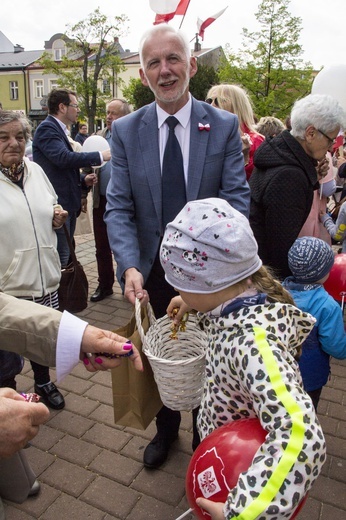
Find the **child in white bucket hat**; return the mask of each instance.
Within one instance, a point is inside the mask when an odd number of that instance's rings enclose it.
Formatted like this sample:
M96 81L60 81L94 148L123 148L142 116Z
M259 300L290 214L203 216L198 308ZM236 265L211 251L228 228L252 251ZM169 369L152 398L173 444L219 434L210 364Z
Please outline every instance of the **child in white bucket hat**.
M198 504L214 518L277 518L290 517L318 476L325 460L325 442L311 399L304 391L295 355L313 327L314 318L294 307L292 297L270 274L262 264L257 252L257 244L247 219L222 199L211 198L187 203L174 220L168 224L161 244L160 257L167 281L177 289L180 295L172 300L168 308L168 314L173 317L173 308L179 307L178 319L188 310L193 309L201 313L201 321L209 336L206 364L206 380L197 423L201 439L223 424L244 418L258 418L268 434L248 470L240 474L237 485L231 490L225 503L216 503L206 499L198 499Z

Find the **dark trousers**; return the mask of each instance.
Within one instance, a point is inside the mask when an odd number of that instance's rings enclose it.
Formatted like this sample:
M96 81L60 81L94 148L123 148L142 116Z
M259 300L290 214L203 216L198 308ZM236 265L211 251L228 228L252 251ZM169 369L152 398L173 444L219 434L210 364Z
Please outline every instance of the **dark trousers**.
M160 318L166 314L166 310L170 301L177 293L171 285L164 279L164 272L159 259L159 254L157 254L151 271L147 281L144 287L148 292L150 299L150 303L153 309L156 318ZM175 411L168 408L164 405L157 415L156 420L157 432L169 439L170 437L174 439L177 435L181 420L181 415L179 411ZM192 444L194 449L198 446L200 439L197 429L196 423L198 408L192 411L193 423L193 440Z
M93 209L93 225L95 242L96 252L96 257L98 272L98 281L101 288L108 289L112 289L114 282L114 278L113 257L109 243L107 232L107 228L103 218L106 207L106 196L100 195L99 207Z
M30 361L34 376L34 380L37 385L42 385L46 384L50 382L50 374L49 367L44 366L37 363L33 361Z
M307 391L307 393L310 397L312 401L316 412L317 412L317 409L320 398L322 391L323 387L320 388L312 391Z
M6 351L0 350L0 388L7 387L16 390L16 383L15 376L21 373L24 363L24 358L18 354L13 352Z

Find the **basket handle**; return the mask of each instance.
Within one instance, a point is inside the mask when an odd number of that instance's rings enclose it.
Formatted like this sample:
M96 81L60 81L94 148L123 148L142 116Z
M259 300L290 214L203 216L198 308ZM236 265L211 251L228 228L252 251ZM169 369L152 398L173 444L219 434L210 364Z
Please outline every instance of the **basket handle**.
M137 297L135 300L135 312L136 324L139 335L141 339L142 343L144 343L145 335L142 325L141 310L141 306L140 301ZM153 325L156 321L156 319L151 305L148 301L147 307L147 311L150 325Z

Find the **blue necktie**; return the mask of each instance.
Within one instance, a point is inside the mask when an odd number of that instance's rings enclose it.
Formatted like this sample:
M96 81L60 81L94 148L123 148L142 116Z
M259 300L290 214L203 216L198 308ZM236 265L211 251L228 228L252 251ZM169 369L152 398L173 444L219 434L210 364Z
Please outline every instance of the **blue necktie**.
M179 121L173 116L169 116L165 121L169 127L169 133L164 153L162 168L162 208L163 228L167 223L172 221L184 206L186 202L186 193L185 184L182 152L174 130Z

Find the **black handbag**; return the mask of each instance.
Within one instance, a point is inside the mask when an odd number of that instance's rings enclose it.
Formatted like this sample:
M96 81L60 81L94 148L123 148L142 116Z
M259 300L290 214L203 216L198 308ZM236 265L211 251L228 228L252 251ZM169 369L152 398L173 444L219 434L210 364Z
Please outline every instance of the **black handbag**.
M64 231L69 247L72 261L66 268L62 269L60 284L58 291L59 305L59 310L64 311L65 310L74 313L84 310L88 304L88 281L85 273L83 267L77 259L72 242L65 224L64 225Z

